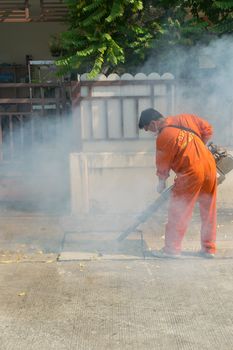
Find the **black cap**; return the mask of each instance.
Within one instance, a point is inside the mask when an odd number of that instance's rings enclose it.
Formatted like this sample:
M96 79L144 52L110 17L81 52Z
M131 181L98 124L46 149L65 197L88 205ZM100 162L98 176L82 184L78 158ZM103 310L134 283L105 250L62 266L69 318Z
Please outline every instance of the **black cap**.
M156 110L152 108L149 108L141 112L141 114L138 126L139 126L139 129L143 129L145 127L143 126L149 125L152 120L157 120L161 118L164 118L164 116Z

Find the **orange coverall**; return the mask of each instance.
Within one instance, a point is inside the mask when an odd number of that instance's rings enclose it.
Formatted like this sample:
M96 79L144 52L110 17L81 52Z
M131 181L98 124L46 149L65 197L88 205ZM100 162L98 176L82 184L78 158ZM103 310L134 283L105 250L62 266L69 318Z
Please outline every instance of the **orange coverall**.
M210 124L204 120L194 115L188 114L181 114L176 116L170 116L162 120L158 127L159 133L156 140L156 160L157 174L160 179L166 180L171 169L175 172L176 176L170 199L168 215L168 220L165 233L165 251L169 253L179 253L181 249L181 244L189 222L191 218L195 202L199 202L201 221L201 247L203 251L210 253L215 253L216 249L215 241L216 239L216 189L217 185L216 178L216 166L215 161L212 155L205 145L212 135L212 128ZM201 138L191 132L167 126L171 124L190 128L195 131Z

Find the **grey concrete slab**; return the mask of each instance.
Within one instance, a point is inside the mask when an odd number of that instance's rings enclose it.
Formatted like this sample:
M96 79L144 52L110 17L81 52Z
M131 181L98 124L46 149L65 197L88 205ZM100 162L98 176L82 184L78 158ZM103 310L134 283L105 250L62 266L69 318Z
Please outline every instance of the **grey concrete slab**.
M78 230L64 234L57 219L49 220L30 218L21 221L17 218L12 221L3 221L0 225L0 238L2 246L0 253L0 350L119 350L229 350L233 348L233 220L231 211L219 217L217 238L219 249L218 257L213 260L206 260L193 255L199 247L199 218L195 215L185 238L183 247L186 253L185 258L180 260L165 260L149 258L143 261L140 236L134 233L119 245L116 240L120 231L84 231L85 223L81 224ZM164 217L153 217L142 227L146 250L162 247L164 240ZM69 254L80 254L78 261L71 261L71 255L64 261L56 262L58 252ZM83 258L90 253L90 261Z
M60 221L60 217L54 216L22 216L16 217L6 216L0 218L0 253L7 250L7 251L25 253L35 253L39 251L43 251L43 253L56 253L60 251L61 242L64 234Z
M93 260L139 260L144 259L143 254L139 255L141 256L122 254L113 254L115 253L109 254L103 254L101 255L92 253L84 252L79 252L81 251L73 252L65 251L60 253L58 257L58 261L73 261L78 260L76 261Z
M233 348L233 277L232 272L233 260L210 260L199 259L182 261L175 260L125 261L91 261L80 263L70 262L46 264L20 264L0 265L0 348L6 350L51 350L110 350L201 350L228 350Z

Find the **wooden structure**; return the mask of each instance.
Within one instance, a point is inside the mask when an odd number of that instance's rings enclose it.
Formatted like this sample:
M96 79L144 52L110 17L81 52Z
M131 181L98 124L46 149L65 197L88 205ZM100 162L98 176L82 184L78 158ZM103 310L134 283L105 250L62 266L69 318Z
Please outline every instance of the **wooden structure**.
M0 155L0 159L3 160L15 159L16 158L15 154L16 150L23 149L25 140L24 133L24 126L25 122L30 123L30 138L33 140L36 131L38 134L38 128L42 128L46 118L50 117L54 118L54 123L57 124L56 119L67 113L68 105L67 106L66 86L57 84L38 84L16 83L5 83L0 85ZM16 145L14 135L15 131L20 134L19 145ZM9 145L9 149L6 150L6 154L5 155L3 149L5 142L4 137L7 137L7 141ZM35 130L35 118L41 117L41 124L37 126L37 130ZM40 131L41 138L43 139L43 130ZM1 88L5 92L1 95ZM13 96L12 98L11 90L14 90Z
M63 209L68 204L69 188L69 155L71 144L67 144L67 139L65 133L69 126L70 114L70 103L69 84L63 84L47 83L39 84L17 83L2 83L0 86L0 213L2 207L13 208L18 210L23 209L41 211L52 211L56 212Z
M8 0L4 1L0 1L0 22L27 22L30 20L29 15L29 1L27 0Z
M40 14L34 17L30 11L33 5L31 0L0 0L0 22L13 22L11 23L24 22L38 21L49 22L63 22L68 12L67 6L63 0L40 0Z
M40 20L46 22L60 22L64 21L64 20L67 15L68 11L67 6L64 1L58 0L53 0L55 1L49 0L40 0L41 8L41 13Z

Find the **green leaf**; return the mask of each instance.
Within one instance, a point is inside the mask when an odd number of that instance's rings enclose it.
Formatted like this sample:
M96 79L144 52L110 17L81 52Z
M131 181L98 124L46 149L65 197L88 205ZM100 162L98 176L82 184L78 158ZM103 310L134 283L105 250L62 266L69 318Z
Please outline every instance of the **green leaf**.
M214 2L215 6L223 10L233 10L233 1L231 0L229 1L216 1Z
M113 3L113 4L110 14L105 20L105 21L110 23L111 22L113 21L118 17L122 16L124 12L124 7L123 9L122 1L120 0L115 0Z
M83 8L83 12L89 12L95 10L103 4L103 1L101 0L96 0L94 1L90 4L86 6Z
M91 26L95 24L95 22L100 22L100 20L104 17L106 13L106 9L102 8L100 8L100 9L93 14L92 14L86 18L86 19L82 21L82 25L85 27Z

